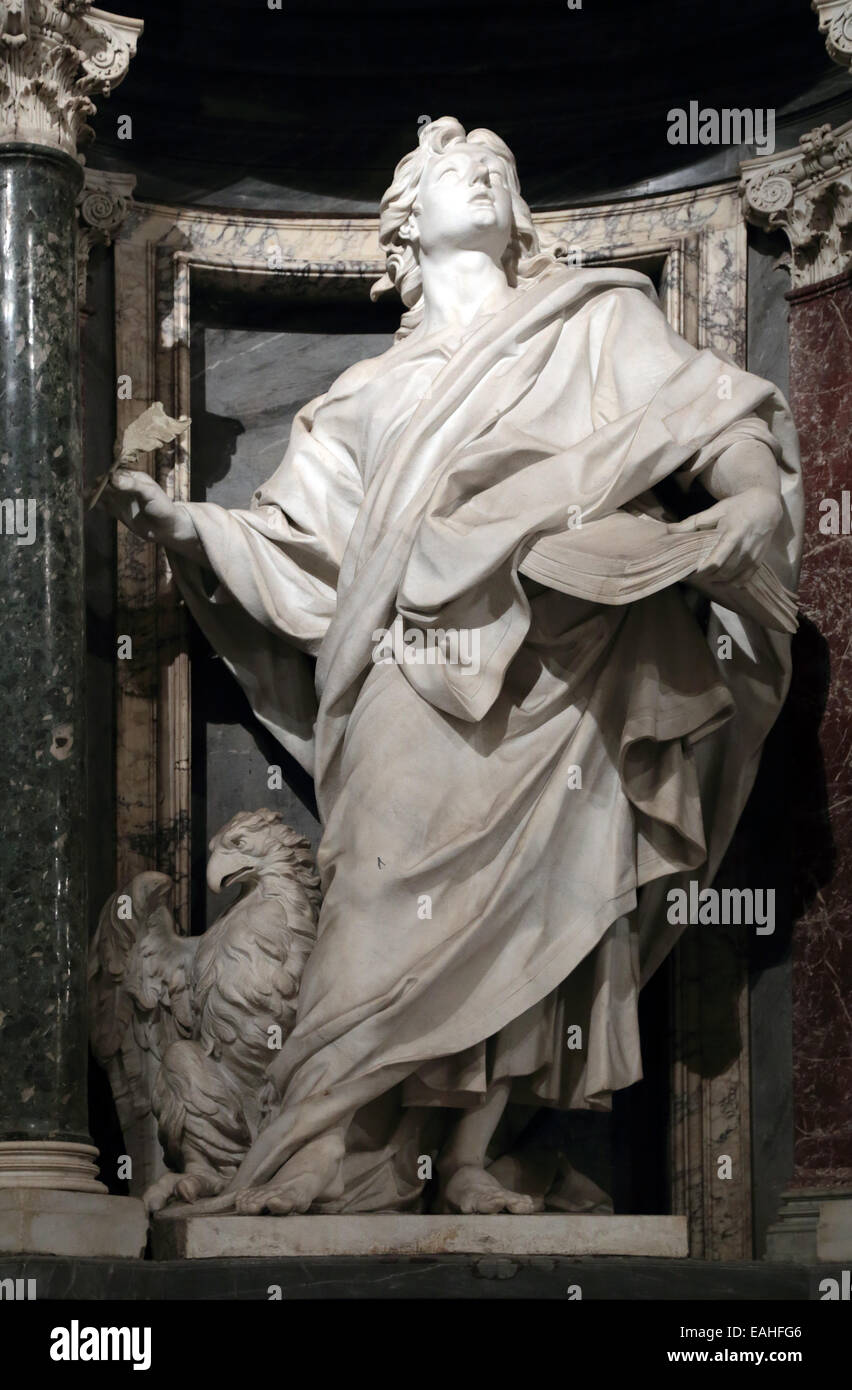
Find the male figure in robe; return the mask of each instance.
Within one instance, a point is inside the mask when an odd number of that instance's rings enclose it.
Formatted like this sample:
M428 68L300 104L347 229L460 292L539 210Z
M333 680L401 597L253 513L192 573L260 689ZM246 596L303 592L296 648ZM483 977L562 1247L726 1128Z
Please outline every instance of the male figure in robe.
M795 431L778 390L711 351L692 348L665 321L649 279L631 270L568 268L541 252L509 150L496 135L444 118L424 128L383 199L380 230L388 271L373 293L396 288L407 309L393 347L352 367L296 417L284 462L244 510L171 502L145 473L119 471L106 502L137 533L166 546L190 610L245 689L257 716L315 777L324 830L318 857L324 895L317 944L302 978L296 1027L269 1070L277 1098L269 1121L221 1196L193 1209L283 1212L409 1208L419 1195L420 1118L437 1108L456 1117L436 1159L446 1210L526 1212L537 1206L518 1167L489 1167L488 1146L507 1103L607 1108L613 1091L641 1078L637 993L678 936L664 910L665 888L690 876L711 883L753 782L762 743L787 691L789 638L739 608L736 596L766 564L785 586L795 585L801 513ZM716 503L668 529L673 553L697 527L709 533L702 574L731 598L700 622L677 569L633 601L593 602L573 580L569 534L564 584L528 566L541 540L629 517L666 518L653 489L673 476L686 492L697 478ZM439 629L474 634L477 665L384 661L376 636L398 624L409 634ZM393 1143L370 1150L370 1116L392 1092L405 1118ZM189 1195L207 1198L218 1184L200 1174ZM580 1027L581 1049L566 1047L567 1029Z

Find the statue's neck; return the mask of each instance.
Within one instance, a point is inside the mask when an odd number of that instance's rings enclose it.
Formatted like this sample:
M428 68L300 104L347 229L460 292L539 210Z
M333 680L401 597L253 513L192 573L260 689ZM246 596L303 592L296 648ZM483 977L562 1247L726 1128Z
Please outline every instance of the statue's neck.
M454 330L467 327L482 313L496 311L509 301L516 292L508 284L503 268L484 252L471 250L453 250L421 255L420 266L422 276L424 305L423 333L432 333L443 329Z

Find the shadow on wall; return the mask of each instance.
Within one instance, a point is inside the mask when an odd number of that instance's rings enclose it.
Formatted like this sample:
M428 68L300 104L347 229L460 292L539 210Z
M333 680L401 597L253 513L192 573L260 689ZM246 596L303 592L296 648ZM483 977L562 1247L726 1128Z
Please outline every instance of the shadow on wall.
M237 448L237 440L245 432L244 425L238 420L213 414L205 411L192 413L192 446L194 455L204 459L203 475L196 482L197 495L193 500L206 501L208 489L228 476Z
M316 844L319 838L319 817L312 778L255 717L245 693L193 622L190 631L190 653L193 676L192 767L191 933L200 934L228 908L241 892L238 884L214 896L206 888L208 841L237 810L255 810L264 805L283 813L285 821ZM209 742L213 730L230 743L237 743L247 756L233 786L228 787L227 809L210 815L210 790L208 786ZM262 779L267 769L280 768L283 791L268 790ZM234 741L232 734L239 729L241 737Z

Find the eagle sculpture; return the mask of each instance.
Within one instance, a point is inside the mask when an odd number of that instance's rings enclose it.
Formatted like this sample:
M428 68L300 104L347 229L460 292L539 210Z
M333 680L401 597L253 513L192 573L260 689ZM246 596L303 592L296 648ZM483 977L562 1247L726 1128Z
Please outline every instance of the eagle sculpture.
M89 952L90 1033L94 1055L108 1073L133 1172L133 1190L143 1190L148 1209L155 1212L172 1199L190 1201L219 1192L227 1184L259 1130L264 1115L266 1069L294 1025L301 974L315 940L320 900L319 883L308 841L285 824L277 812L261 810L236 814L211 840L206 882L214 893L240 883L240 897L198 938L178 935L167 904L173 885L167 874L143 871L105 903ZM168 1172L151 1141L155 1121Z

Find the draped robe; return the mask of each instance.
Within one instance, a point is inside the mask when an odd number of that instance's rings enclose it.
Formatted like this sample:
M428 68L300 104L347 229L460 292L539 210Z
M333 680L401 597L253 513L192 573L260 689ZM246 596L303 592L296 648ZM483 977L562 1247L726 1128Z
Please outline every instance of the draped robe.
M173 568L193 614L242 684L259 719L314 774L324 831L318 857L324 895L317 944L303 974L296 1027L269 1069L279 1100L233 1182L235 1188L266 1182L304 1143L354 1114L343 1210L409 1205L421 1187L413 1170L420 1139L416 1119L433 1107L477 1105L492 1078L511 1077L513 1100L565 1107L607 1107L613 1091L641 1078L636 997L679 933L666 919L664 891L689 877L711 882L753 784L761 746L787 690L790 639L714 603L703 626L678 585L623 606L600 605L525 581L518 566L534 537L564 529L569 508L587 524L620 508L652 511L654 485L674 474L686 485L737 439L762 439L780 467L784 515L767 558L782 582L794 587L802 516L796 438L786 403L776 388L708 349L695 350L670 328L647 278L629 270L569 270L555 264L519 287L510 304L455 333L414 334L350 370L296 416L286 457L244 510L189 504L210 570L175 554ZM398 619L408 628L474 632L479 667L376 662L376 634ZM370 1132L374 1102L393 1093L407 1110L395 1140ZM566 1048L566 1029L580 1024L583 1048ZM731 657L719 659L721 634L731 637Z

